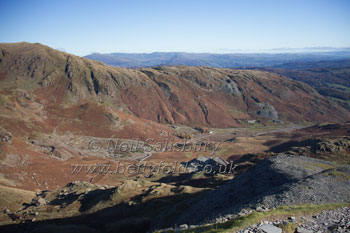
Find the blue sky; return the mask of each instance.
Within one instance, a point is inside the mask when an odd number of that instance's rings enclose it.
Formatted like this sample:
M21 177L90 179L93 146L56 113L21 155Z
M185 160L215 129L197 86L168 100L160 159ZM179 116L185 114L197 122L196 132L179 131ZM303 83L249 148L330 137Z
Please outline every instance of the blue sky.
M116 52L144 52L167 51L202 52L216 52L220 53L236 51L253 51L276 48L297 48L322 46L341 47L350 47L350 1L346 0L220 0L208 1L204 0L142 1L127 0L123 1L55 0L48 1L34 0L30 1L20 0L0 0L0 42L18 42L22 41L37 42L78 55L85 55L95 52L105 53Z

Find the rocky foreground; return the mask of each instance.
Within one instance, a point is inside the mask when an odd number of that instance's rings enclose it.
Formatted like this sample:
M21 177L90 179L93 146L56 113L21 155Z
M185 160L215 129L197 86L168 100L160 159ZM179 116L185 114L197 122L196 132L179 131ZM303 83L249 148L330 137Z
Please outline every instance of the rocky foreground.
M281 225L287 225L293 223L300 222L295 226L298 226L295 231L298 233L314 233L312 232L321 233L341 233L350 232L350 207L344 207L339 209L324 211L315 215L304 217L294 218L296 217L291 217L287 220L277 221L274 222L264 221L256 225L251 226L241 230L237 231L237 233L282 233Z
M350 167L347 165L341 166L325 161L307 157L291 155L279 155L267 158L234 179L226 183L216 190L210 192L186 202L188 209L184 210L174 223L181 224L194 224L210 222L225 222L240 216L240 214L254 210L274 209L280 206L286 206L308 204L321 205L319 204L350 203ZM180 206L175 206L172 211L175 211ZM164 218L169 217L164 214ZM160 223L163 218L159 218ZM171 216L172 212L167 213Z
M279 232L290 224L301 232L347 232L349 227L349 208L339 208L350 204L350 166L346 165L342 166L322 160L301 156L280 154L262 160L256 165L212 191L188 186L178 186L155 182L130 180L117 187L95 185L88 182L71 182L65 188L52 191L46 190L38 193L31 202L26 204L18 211L3 210L9 224L0 227L0 232L45 231L55 230L70 232L86 230L90 232L121 232L147 232L167 228L171 231L183 230L191 228L196 232L204 227L219 224L228 224L228 229L237 228L235 221L246 218L257 213L263 214L253 224L263 221L259 224L248 227L242 232ZM310 217L302 212L307 211L309 207L315 210ZM129 231L134 222L138 222L138 228ZM150 217L145 220L144 213ZM284 219L286 213L290 219Z

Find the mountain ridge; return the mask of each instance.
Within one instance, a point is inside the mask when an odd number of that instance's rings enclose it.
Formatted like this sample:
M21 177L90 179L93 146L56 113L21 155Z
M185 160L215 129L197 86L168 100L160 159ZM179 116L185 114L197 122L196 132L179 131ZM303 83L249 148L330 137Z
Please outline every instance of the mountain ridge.
M348 50L338 51L310 52L305 52L285 53L287 52L275 53L205 53L177 52L163 52L141 53L109 53L105 54L101 53L93 53L84 57L94 60L100 61L106 64L121 67L133 68L142 67L149 67L162 65L169 66L185 65L192 66L198 66L198 65L215 67L228 68L253 67L265 67L283 65L284 63L297 62L331 61L341 59L350 59L350 51Z
M293 81L280 75L268 72L248 70L236 70L220 68L212 68L200 66L195 67L185 66L130 69L108 66L98 62L61 52L39 44L21 43L17 44L0 44L1 54L1 89L21 88L32 92L51 104L70 105L88 101L96 102L103 105L112 106L135 116L160 123L210 126L215 127L226 127L239 126L242 120L255 119L279 119L287 121L343 121L347 118L348 112L340 107L325 99L309 86L300 82Z

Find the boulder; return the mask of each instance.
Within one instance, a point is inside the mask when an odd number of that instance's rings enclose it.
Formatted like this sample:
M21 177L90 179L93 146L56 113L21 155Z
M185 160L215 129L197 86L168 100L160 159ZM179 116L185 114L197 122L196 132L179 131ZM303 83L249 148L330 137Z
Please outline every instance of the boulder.
M266 233L282 233L282 229L275 226L271 224L265 224L261 225L258 229L259 229Z
M5 128L0 127L0 142L6 142L11 144L12 138L12 134L4 129Z

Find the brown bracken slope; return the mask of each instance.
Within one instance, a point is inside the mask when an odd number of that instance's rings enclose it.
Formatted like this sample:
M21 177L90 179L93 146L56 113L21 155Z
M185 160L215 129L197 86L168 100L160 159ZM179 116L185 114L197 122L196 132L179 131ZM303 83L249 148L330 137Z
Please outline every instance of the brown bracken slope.
M244 120L253 119L280 119L284 121L302 122L306 121L319 122L325 121L338 122L350 119L349 112L318 94L314 89L307 85L270 72L224 69L201 67L161 67L134 69L127 69L108 66L101 63L58 51L39 44L21 43L13 44L0 44L0 90L7 92L14 89L23 89L40 99L43 106L67 109L88 102L99 105L103 108L111 108L124 113L133 115L139 118L159 123L182 124L194 126L226 127L239 126Z
M156 142L180 142L185 147L184 138L190 138L193 144L209 140L221 146L215 155L230 160L240 159L244 154L239 171L243 171L255 163L243 159L261 157L249 154L267 151L262 156L268 156L278 149L301 144L315 135L347 135L349 127L342 124L323 124L292 133L266 128L267 134L262 134L266 127L255 127L263 124L289 130L295 129L292 124L280 125L282 123L299 122L344 122L350 119L349 112L318 94L314 89L307 85L271 72L182 66L129 69L108 66L101 63L58 51L39 44L18 43L13 44L0 44L0 193L5 197L0 200L0 206L7 207L0 214L0 224L10 224L0 229L25 229L27 225L10 225L22 222L39 225L45 220L79 215L62 221L87 222L92 225L109 224L101 231L118 230L118 223L122 227L137 223L145 230L161 210L173 208L174 204L205 190L206 185L215 185L230 179L232 175L195 179L180 176L168 177L121 173L73 173L72 165L94 166L99 164L110 165L114 169L120 161L124 164L138 164L141 159L147 158L147 166L153 166L160 162L169 163L189 161L200 156L212 156L209 151L174 152L155 149ZM91 139L106 142L110 137L124 142L153 139L153 148L150 155L142 151L127 152L120 149L107 153L107 143L103 144L103 150L94 151L89 147ZM37 206L36 201L42 196L37 196L30 208L17 211L22 202L29 202L35 194L21 189L35 191L50 190L52 197L58 197L57 201ZM327 148L344 141L332 138L331 143L321 141ZM247 126L248 120L260 120L258 124L243 129L231 128ZM299 137L303 141L290 144L287 140ZM121 218L116 222L108 220L116 216ZM76 188L82 189L82 194L76 194ZM98 214L89 215L85 214L99 210ZM88 182L75 182L65 185L75 180ZM110 185L101 187L93 184ZM179 187L171 182L179 182ZM193 126L201 127L194 131ZM47 191L40 193L46 196Z

